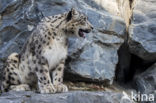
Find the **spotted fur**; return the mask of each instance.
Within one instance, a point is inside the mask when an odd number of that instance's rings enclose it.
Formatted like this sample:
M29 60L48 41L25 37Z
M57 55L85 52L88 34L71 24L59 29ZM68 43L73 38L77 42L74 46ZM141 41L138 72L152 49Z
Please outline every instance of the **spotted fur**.
M77 36L84 37L83 31L87 33L90 32L93 28L87 19L87 17L83 14L79 12L74 9L71 9L70 11L66 13L53 16L46 17L41 20L41 21L33 31L31 35L25 44L24 48L23 49L20 54L14 53L13 53L9 56L7 61L7 65L4 69L4 73L2 85L2 89L3 91L12 90L20 91L21 90L30 90L33 88L37 89L40 93L48 93L63 92L67 92L68 90L67 86L63 84L63 77L65 60L67 56L67 38L71 36ZM50 74L52 75L52 79L51 80Z

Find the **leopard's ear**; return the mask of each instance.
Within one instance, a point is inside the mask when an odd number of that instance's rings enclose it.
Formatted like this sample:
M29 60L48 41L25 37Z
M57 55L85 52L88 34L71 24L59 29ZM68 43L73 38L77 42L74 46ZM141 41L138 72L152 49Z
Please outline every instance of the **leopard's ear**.
M76 15L77 13L76 9L75 8L71 8L72 15Z
M66 20L67 18L67 21L70 21L71 20L73 16L77 14L77 12L74 8L70 8L72 9L68 12L67 16Z
M67 15L66 20L69 21L72 19L72 11L69 11Z

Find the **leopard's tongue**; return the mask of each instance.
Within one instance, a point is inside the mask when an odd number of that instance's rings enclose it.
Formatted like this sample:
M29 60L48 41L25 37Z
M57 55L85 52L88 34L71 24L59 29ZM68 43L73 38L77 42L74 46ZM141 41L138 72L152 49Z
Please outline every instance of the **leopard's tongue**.
M81 32L80 30L79 35L79 36L85 38L85 36L82 30Z

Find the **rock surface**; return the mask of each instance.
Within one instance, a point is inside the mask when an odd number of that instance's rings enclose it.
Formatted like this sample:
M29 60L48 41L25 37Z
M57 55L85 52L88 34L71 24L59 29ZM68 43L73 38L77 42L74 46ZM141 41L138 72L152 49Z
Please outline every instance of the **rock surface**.
M156 96L156 63L153 65L144 72L138 76L137 75L134 79L135 88L138 88L136 89L142 93L150 94L154 94L155 92L155 98Z
M96 100L96 103L133 103L127 95L121 93L107 92L96 92L78 91L73 92L57 94L37 94L33 92L13 92L5 93L0 96L0 103L95 103Z
M93 79L101 81L108 81L109 84L112 84L115 74L115 68L118 61L118 58L117 51L119 48L121 43L123 43L123 39L117 37L117 36L105 34L98 32L94 33L89 34L88 40L86 39L81 41L77 39L76 40L74 39L70 41L72 45L69 45L69 56L71 60L71 61L69 64L70 71L74 73L78 73L80 75L84 77ZM76 43L73 43L74 42Z
M132 24L130 25L129 32L129 44L131 52L145 60L152 61L156 60L156 7L155 9L156 1L154 0L136 0L136 1L133 12L132 20Z
M37 1L31 0L27 1L23 0L3 0L1 2L2 6L0 6L0 13L1 17L0 22L0 53L1 63L10 53L15 52L20 52L21 49L25 41L29 36L34 28L41 19L42 17L62 13L66 11L70 10L71 7L74 7L80 11L84 13L89 17L89 21L94 25L94 31L86 36L86 39L77 39L73 38L69 39L69 56L71 59L70 63L68 63L67 69L70 69L72 73L81 75L83 77L91 79L91 80L108 81L107 84L112 84L113 79L115 75L115 68L118 61L118 57L117 52L120 46L124 41L126 27L123 19L117 16L112 15L103 8L99 9L96 2L92 1L90 4L90 1L68 0L58 0L60 1L52 0Z
M131 9L133 6L133 1L135 0L92 0L94 1L96 1L94 2L98 4L99 9L101 9L101 8L107 11L112 14L123 18L125 22L127 27L128 27L130 22L129 21L131 17L132 13L132 9ZM93 1L91 0L89 1L91 2Z

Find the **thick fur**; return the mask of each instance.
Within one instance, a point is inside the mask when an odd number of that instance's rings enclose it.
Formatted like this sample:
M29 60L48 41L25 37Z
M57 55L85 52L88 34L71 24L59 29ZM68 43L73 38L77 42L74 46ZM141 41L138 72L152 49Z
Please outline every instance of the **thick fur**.
M79 31L80 29L87 32L90 32L93 27L92 26L87 19L87 17L83 14L79 12L74 9L70 9L72 10L66 13L53 16L46 17L41 20L41 21L33 31L20 54L14 53L11 54L8 58L6 67L4 69L4 73L2 85L2 89L3 91L14 90L18 91L23 90L30 90L33 88L37 90L41 93L48 93L63 92L67 92L68 90L67 86L63 84L64 63L67 56L67 38L71 36L79 36ZM51 74L52 78L51 80L50 74Z

